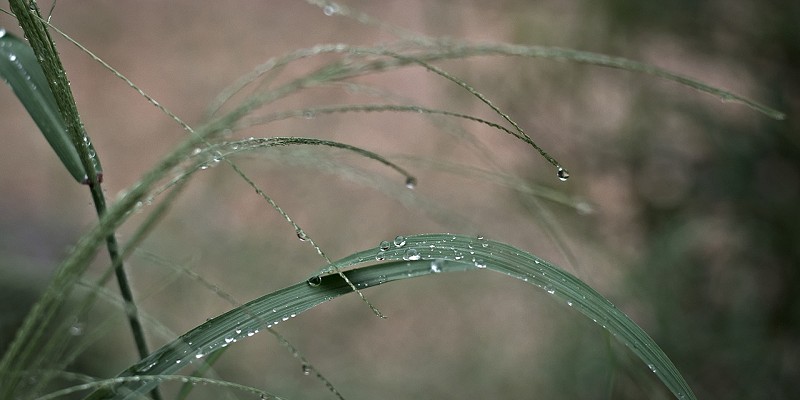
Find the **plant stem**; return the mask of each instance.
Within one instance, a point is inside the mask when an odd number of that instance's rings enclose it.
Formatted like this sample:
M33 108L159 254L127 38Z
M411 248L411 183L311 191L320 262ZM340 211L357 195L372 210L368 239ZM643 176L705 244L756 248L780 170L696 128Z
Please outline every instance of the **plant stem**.
M99 170L98 154L90 154L92 147L81 122L66 74L53 41L42 19L35 0L10 0L10 5L22 28L40 63L66 124L68 132L86 170L86 182L90 189L98 218L102 218L106 213L106 202L101 186L102 174ZM150 354L128 280L115 235L112 231L106 237L106 246L113 265L136 346L140 357L144 358ZM158 390L154 389L151 393L154 399L161 400Z

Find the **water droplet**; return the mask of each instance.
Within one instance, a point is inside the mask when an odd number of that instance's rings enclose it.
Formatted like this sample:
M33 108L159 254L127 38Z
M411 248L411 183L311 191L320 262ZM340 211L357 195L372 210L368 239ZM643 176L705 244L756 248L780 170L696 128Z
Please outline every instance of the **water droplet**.
M297 230L296 235L297 233L297 236L300 241L304 241L308 240L308 237L306 233L302 230Z
M570 175L568 171L562 167L559 166L557 170L557 175L559 180L563 181L567 181L569 179Z
M404 260L409 261L419 260L421 257L419 253L416 249L412 248L411 248L407 250L406 251L403 257Z
M1 38L6 35L6 30L4 28L0 28L0 38Z
M436 259L431 262L430 270L434 273L439 273L442 271L442 267L444 263L444 259Z
M337 13L338 11L338 6L335 4L330 4L323 7L323 13L327 16L331 16Z
M657 372L657 371L656 367L652 364L648 364L648 368L653 372Z
M391 243L388 241L384 241L381 241L379 245L380 250L384 251L389 249L391 247Z
M303 112L303 117L308 120L316 118L315 117L315 112L310 110L308 110Z
M485 237L481 235L478 235L477 238L478 243L480 243L481 248L485 248L489 247L489 244Z
M195 353L195 358L198 359L202 358L205 355L202 353L197 353L196 355Z
M473 264L474 262L475 267L482 269L487 267L487 266L486 262L482 259L474 259Z
M9 60L13 62L17 60L17 59L16 55L12 54L10 55L9 56Z
M401 236L396 236L393 242L394 246L399 248L400 247L404 246L406 244L406 240L405 237Z
M302 373L307 376L311 374L312 368L311 366L307 364L303 364L302 367Z
M322 279L320 276L313 276L307 280L307 284L312 287L317 287L321 285Z
M410 176L406 179L405 184L406 188L411 189L415 189L417 182L416 178Z
M197 155L197 154L201 153L202 150L200 148L196 148L194 149L193 149L191 154L193 155Z
M544 289L550 294L555 294L555 289L550 286L545 286Z
M69 334L73 336L79 336L83 334L84 330L84 324L81 322L76 322L70 326L69 330Z
M385 260L385 252L383 251L378 251L376 254L375 258L377 261L381 261Z
M578 214L581 215L589 215L594 213L595 211L593 205L585 201L581 201L575 204L575 208Z
M573 302L569 300L566 302L568 306L572 307L573 306Z

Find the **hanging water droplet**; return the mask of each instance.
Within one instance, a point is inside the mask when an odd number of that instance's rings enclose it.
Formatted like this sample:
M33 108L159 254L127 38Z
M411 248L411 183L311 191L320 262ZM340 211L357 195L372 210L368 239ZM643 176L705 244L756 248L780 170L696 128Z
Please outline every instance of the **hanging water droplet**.
M385 241L381 241L379 245L379 249L384 251L389 249L391 247L391 243L389 241L383 240Z
M568 302L566 302L568 306L572 307L573 306L573 302L569 300L566 301Z
M298 229L296 233L298 238L300 241L304 241L308 240L308 237L306 233L301 229Z
M409 261L419 260L421 257L419 253L416 249L412 248L409 249L405 251L403 258L404 260Z
M338 11L338 6L335 4L330 4L323 7L323 13L327 16L331 16L337 13Z
M559 180L563 181L567 181L569 179L570 175L568 171L562 167L559 166L557 170L557 175Z
M648 364L648 368L654 373L658 371L657 370L656 367L652 364Z
M416 178L410 176L406 179L405 184L406 188L411 189L415 189L417 182Z
M482 259L477 258L479 259L474 259L473 264L474 262L475 267L481 269L486 268L487 266L486 262Z
M430 270L434 273L439 273L442 271L442 267L444 263L444 259L436 259L431 262Z
M303 364L302 367L302 373L307 376L311 374L312 368L311 366L307 364Z
M313 276L307 280L307 284L312 287L317 287L321 285L322 280L321 276Z
M393 241L394 246L399 248L400 247L404 246L406 244L406 240L403 236L397 235Z

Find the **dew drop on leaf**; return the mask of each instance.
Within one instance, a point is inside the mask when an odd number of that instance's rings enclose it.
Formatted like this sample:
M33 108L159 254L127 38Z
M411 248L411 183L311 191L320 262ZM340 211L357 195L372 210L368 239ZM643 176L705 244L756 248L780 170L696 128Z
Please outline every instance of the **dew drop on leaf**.
M76 322L70 326L69 331L70 335L75 336L79 336L83 334L84 330L84 324L81 322Z
M442 267L444 263L444 259L436 259L431 262L430 270L434 273L439 273L442 271Z
M409 261L419 260L421 257L419 253L416 249L412 248L411 248L407 250L406 251L403 257L404 260Z
M401 247L405 245L406 243L406 239L402 236L396 236L393 242L394 246L397 247Z
M384 251L388 250L391 246L391 243L388 241L383 240L385 241L381 241L379 245L380 250Z
M312 287L317 287L321 285L322 279L320 276L313 276L307 280L307 284Z

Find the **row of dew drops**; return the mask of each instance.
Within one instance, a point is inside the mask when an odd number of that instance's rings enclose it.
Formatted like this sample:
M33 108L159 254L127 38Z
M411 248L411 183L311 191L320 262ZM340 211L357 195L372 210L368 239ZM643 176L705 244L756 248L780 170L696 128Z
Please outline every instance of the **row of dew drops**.
M381 242L375 257L376 260L381 261L385 259L385 252L393 248L403 248L406 244L406 238L402 236L397 236L392 242L386 241ZM403 259L407 261L415 261L423 258L416 248L407 248L403 255ZM434 257L431 261L431 272L436 273L442 272L442 268L447 259L443 257ZM485 249L489 247L489 243L483 235L478 235L475 242L468 244L470 249L478 247ZM482 258L473 257L471 261L475 267L481 269L486 268L486 263ZM466 256L458 251L454 251L452 258L455 261L463 261ZM430 250L434 250L436 246L432 244L429 245ZM470 251L471 256L475 254L475 251Z

